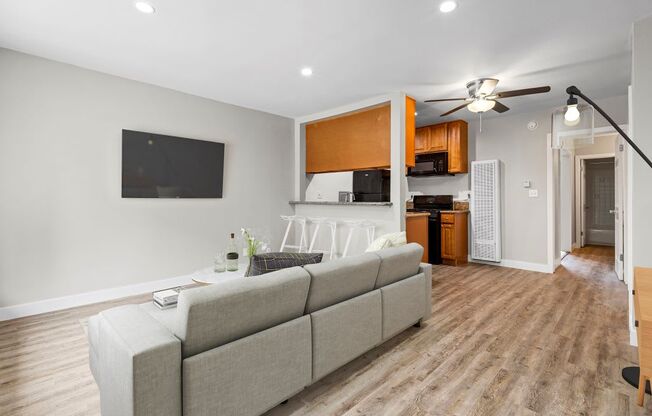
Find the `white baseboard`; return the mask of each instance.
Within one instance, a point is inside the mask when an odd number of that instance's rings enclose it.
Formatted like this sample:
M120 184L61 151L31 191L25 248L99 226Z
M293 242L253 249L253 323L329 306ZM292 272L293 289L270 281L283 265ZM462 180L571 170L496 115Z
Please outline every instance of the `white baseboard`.
M192 278L189 276L182 276L173 278L147 282L132 285L94 291L77 294L34 302L0 308L0 321L4 321L12 319L76 307L96 303L127 297L146 293L167 288L184 285L192 283Z
M630 329L629 333L629 337L630 345L636 347L638 346L637 341L637 334L635 329Z
M525 270L546 273L554 273L554 266L547 264L536 263L526 262L514 260L504 259L499 262L493 262L477 260L473 259L469 256L469 262L492 265Z

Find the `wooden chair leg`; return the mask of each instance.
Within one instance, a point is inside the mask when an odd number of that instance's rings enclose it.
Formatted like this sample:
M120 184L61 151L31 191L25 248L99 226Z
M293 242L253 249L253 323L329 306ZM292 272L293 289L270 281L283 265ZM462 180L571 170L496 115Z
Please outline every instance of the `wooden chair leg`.
M641 372L639 378L638 390L637 401L638 406L643 406L646 387L646 378L642 371Z

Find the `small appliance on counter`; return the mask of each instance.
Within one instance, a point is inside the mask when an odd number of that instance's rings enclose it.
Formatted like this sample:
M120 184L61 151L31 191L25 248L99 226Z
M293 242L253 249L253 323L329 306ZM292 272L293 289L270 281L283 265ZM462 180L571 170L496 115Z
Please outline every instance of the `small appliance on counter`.
M390 202L390 171L382 169L375 170L353 171L353 195L356 202Z
M441 153L421 154L415 156L415 166L408 169L408 176L426 176L445 175L449 175L448 170L448 152L439 152Z
M338 196L338 201L341 203L349 203L354 202L354 196L353 192L343 191L339 191Z
M429 263L434 264L442 264L441 247L441 210L453 210L453 195L414 195L413 199L414 207L407 212L429 212L428 237L429 252L428 257Z

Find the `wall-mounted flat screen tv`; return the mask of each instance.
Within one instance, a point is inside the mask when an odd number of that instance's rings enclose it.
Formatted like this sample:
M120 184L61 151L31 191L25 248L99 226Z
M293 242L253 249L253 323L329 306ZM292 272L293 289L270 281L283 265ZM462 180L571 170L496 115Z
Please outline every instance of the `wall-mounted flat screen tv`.
M215 142L176 137L129 130L122 130L122 198L221 198L223 189L224 155L224 144Z

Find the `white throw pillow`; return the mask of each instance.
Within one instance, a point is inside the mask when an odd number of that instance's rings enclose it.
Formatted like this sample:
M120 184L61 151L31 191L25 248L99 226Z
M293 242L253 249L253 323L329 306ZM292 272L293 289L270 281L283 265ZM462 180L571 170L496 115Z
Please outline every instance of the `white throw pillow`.
M398 233L393 233L387 234L383 237L387 238L390 242L392 247L396 247L404 245L408 244L407 243L406 236L406 232L396 232Z
M366 252L372 252L381 250L392 246L390 241L385 236L381 236L372 242L370 246L366 249Z
M399 232L395 233L389 233L382 236L373 241L369 247L367 248L366 252L378 251L383 249L392 247L396 247L407 244L406 236L406 232Z

